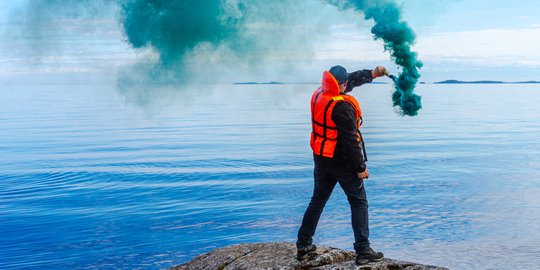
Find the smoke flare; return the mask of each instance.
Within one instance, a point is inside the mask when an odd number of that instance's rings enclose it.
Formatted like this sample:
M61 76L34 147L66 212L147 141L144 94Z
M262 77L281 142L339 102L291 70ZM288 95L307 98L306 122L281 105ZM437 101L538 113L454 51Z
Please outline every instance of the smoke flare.
M402 114L410 116L415 116L422 107L421 102L421 97L413 92L416 85L420 77L419 70L423 65L417 58L417 53L412 51L410 47L415 41L415 34L408 24L401 19L401 11L395 2L388 0L329 0L330 3L337 6L342 9L347 9L351 8L364 13L365 19L372 19L376 22L371 31L376 40L383 40L384 44L384 49L390 52L391 58L395 63L401 67L401 72L395 80L395 90L392 96L393 105L400 107Z
M242 24L242 13L247 11L245 7L250 3L240 0L211 0L189 1L159 0L122 0L123 27L129 42L134 48L151 47L158 52L161 63L165 65L181 62L187 53L203 42L209 43L217 46L223 42L234 40ZM327 2L341 9L353 9L363 13L366 20L374 19L375 25L370 29L375 39L383 41L385 50L390 52L391 59L401 67L401 71L395 82L395 90L392 96L394 106L399 106L403 115L416 116L421 108L421 97L413 92L420 76L419 71L423 64L417 58L417 53L412 51L410 47L415 42L415 35L411 28L401 19L401 11L395 2L391 0L327 0ZM268 7L268 3L261 1L260 5ZM241 51L240 47L231 49Z
M57 27L53 23L60 23L62 19L104 17L103 11L119 11L120 24L128 43L135 49L150 48L150 61L143 59L140 65L136 65L120 76L119 87L127 86L131 89L138 85L171 84L186 83L188 78L193 81L208 80L208 73L226 77L240 67L250 70L262 70L268 67L277 70L282 66L289 71L297 62L285 63L301 54L307 59L311 48L316 42L317 35L327 30L328 21L338 21L323 12L325 8L333 12L333 5L342 10L348 9L363 13L366 20L374 20L375 24L371 30L375 39L383 40L385 50L390 52L391 59L402 68L395 82L394 106L399 106L403 115L416 115L421 107L421 98L413 92L420 76L419 69L423 66L410 47L415 42L415 34L401 17L401 12L394 0L322 0L318 1L304 0L259 1L255 0L201 0L195 1L173 0L36 0L25 4L28 9L26 21L33 48L44 53L58 47L55 41ZM299 10L314 16L298 16ZM300 26L300 30L295 32L295 25Z

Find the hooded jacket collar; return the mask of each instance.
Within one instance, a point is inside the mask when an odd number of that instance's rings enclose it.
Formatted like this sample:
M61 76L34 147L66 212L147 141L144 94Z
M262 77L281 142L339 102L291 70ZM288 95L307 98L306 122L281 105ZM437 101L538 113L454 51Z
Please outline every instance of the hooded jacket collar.
M340 95L338 83L337 81L332 75L329 71L324 71L323 73L321 86L324 94L333 96L337 96Z

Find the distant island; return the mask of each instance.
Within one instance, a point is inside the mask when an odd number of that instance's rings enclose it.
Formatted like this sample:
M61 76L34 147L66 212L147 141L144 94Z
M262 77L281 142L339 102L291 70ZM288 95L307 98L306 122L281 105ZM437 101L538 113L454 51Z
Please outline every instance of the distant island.
M282 84L286 84L286 83L275 81L272 81L268 82L236 82L232 84L239 85L260 85L258 84L266 85L271 84L269 85Z
M536 84L540 83L540 81L527 81L515 82L495 81L488 80L472 81L449 80L448 80L444 80L446 81L435 82L432 84Z
M469 81L465 81L450 79L452 80L447 80L430 83L424 82L419 82L419 84L540 84L540 81L525 81L513 82L499 81L489 80ZM317 85L321 83L317 82L299 82L293 83L276 81L262 82L255 82L249 81L251 82L234 82L233 85L285 85L294 84L313 85ZM373 82L370 84L389 84L386 82Z
M292 84L311 85L318 85L321 83L319 82L298 82L294 83L284 82L275 81L272 81L268 82L235 82L232 84L237 85L288 85ZM372 84L387 84L389 83L383 82L372 82Z

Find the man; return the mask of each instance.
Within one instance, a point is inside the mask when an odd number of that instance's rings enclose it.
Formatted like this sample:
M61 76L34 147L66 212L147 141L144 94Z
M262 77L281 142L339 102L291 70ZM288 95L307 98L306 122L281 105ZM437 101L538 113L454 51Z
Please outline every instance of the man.
M369 177L369 173L365 163L367 159L364 147L364 143L359 129L362 121L361 110L355 98L346 94L354 88L371 81L375 78L383 76L386 72L385 67L379 66L372 70L361 70L348 74L345 68L341 66L335 66L323 73L322 84L313 95L311 101L312 131L310 143L314 154L314 188L313 195L304 215L302 223L298 233L297 248L297 260L304 260L314 253L316 249L312 239L316 229L322 211L336 184L339 183L347 196L351 208L352 224L355 240L354 247L357 255L356 264L363 264L383 260L384 254L371 249L369 241L368 212L368 206L363 181Z

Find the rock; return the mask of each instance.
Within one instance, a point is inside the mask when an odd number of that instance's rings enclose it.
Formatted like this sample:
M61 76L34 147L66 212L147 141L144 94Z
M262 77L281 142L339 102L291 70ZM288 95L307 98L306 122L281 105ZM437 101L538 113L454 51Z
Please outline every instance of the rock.
M177 270L198 270L206 269L211 270L248 269L267 269L286 270L290 269L345 270L352 269L375 270L447 270L446 268L419 264L388 259L375 263L371 263L360 266L355 265L355 252L329 247L318 247L316 257L300 262L296 260L296 248L294 244L290 243L256 243L254 244L241 244L220 248L199 256L189 262L176 266L170 269Z

